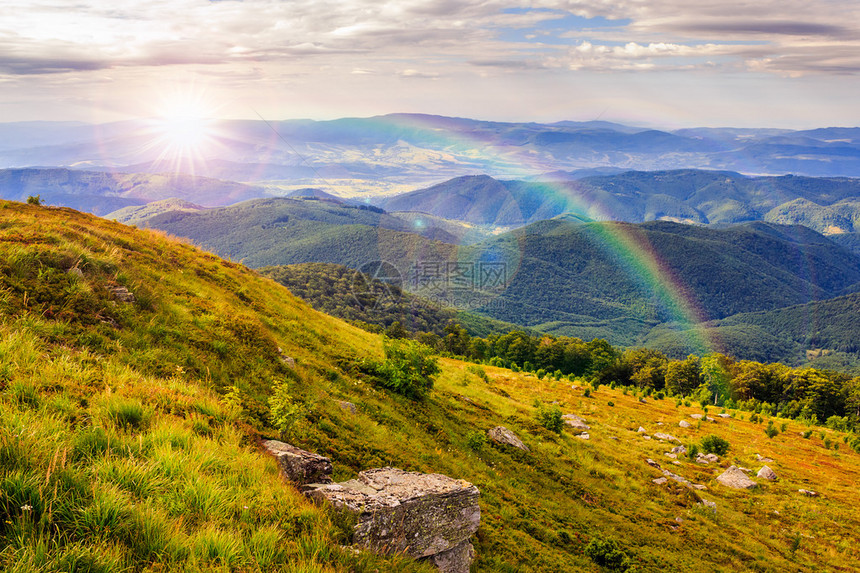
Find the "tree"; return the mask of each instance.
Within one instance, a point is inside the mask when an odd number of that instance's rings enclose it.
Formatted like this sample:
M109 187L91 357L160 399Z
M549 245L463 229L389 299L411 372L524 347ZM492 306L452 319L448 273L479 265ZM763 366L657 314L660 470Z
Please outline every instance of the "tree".
M42 201L40 197L40 195L30 195L27 199L27 204L34 205L42 205Z
M673 361L669 362L666 368L665 382L667 390L677 394L688 395L701 385L700 367L699 358L691 354L688 358L682 361Z

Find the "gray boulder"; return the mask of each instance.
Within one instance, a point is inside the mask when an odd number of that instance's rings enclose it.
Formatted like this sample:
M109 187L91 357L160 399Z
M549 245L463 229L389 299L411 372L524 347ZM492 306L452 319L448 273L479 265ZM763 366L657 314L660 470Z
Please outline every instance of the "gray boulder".
M665 433L658 432L658 433L653 434L653 437L660 440L673 441L680 441L675 437L669 434Z
M676 446L671 449L671 452L677 454L687 454L687 450L685 446L681 445L677 446Z
M380 468L360 472L357 479L335 484L322 484L309 487L305 493L313 499L327 501L356 515L357 519L353 534L353 543L379 553L403 553L416 559L429 558L445 573L468 573L473 553L473 549L469 540L480 524L479 490L470 483L438 474L424 474L392 468Z
M276 457L283 477L287 480L299 486L312 483L323 484L331 482L332 465L330 459L295 447L289 444L275 440L267 440L262 443L265 449Z
M765 479L771 481L776 481L778 478L777 474L770 468L765 464L757 473L757 477Z
M688 422L684 420L682 420L679 422L679 426L683 428L690 428L691 426L692 425Z
M488 433L489 438L495 442L504 445L508 445L522 450L527 452L531 450L518 438L518 436L508 429L502 426L498 426L489 430Z
M750 489L754 488L758 485L752 480L742 471L733 465L716 478L718 482L728 487L735 489Z
M111 287L107 287L115 299L120 302L128 303L132 303L136 301L134 294L129 291L126 287L122 286L115 286Z
M336 400L337 405L342 409L351 413L352 414L356 414L357 410L355 404L348 401Z
M585 420L582 418L574 414L566 414L562 416L562 418L566 424L574 429L585 431L590 429Z

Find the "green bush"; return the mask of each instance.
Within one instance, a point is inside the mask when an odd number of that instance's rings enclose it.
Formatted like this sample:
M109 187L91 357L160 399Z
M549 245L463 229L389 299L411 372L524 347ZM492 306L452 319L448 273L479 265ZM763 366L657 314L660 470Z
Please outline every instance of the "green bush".
M601 539L594 536L585 548L585 554L598 565L612 571L627 571L630 566L628 558L615 539Z
M476 376L480 379L488 383L490 382L489 378L485 370L479 366L475 365L470 365L466 367L466 371Z
M770 421L767 427L764 431L765 434L771 439L775 437L775 436L779 434L779 432L775 426L774 426L772 421Z
M481 450L486 445L487 441L487 437L485 433L480 431L472 431L467 434L467 446L472 450L477 452Z
M537 378L541 380L546 376L546 371L543 369L539 369L536 373Z
M433 356L433 352L429 347L410 340L384 340L385 360L377 367L378 381L382 386L392 391L412 399L424 399L432 389L435 376L439 373L438 359Z
M536 415L537 420L540 425L549 430L561 434L563 426L562 411L558 406L554 406L548 409L540 406Z
M812 433L812 430L806 430L802 432L802 437L805 439L809 439Z
M701 438L701 448L704 453L713 453L722 456L726 454L730 446L728 441L716 435L709 435Z

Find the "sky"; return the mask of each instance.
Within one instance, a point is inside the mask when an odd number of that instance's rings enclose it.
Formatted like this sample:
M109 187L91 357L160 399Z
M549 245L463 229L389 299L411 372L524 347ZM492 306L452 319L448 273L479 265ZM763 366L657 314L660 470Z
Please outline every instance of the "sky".
M387 2L372 0L147 0L0 0L0 122L35 120L111 121L132 118L194 114L217 118L320 119L412 112L504 121L610 120L628 124L667 128L710 126L801 128L860 125L860 3L855 0L712 0L516 1L410 0Z

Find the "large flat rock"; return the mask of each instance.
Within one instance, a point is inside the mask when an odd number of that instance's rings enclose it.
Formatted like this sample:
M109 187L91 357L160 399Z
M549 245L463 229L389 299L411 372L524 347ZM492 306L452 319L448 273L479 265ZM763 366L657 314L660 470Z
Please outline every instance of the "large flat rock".
M304 492L311 498L328 501L336 507L354 512L359 517L354 532L353 543L381 553L398 552L417 558L434 557L434 561L446 573L467 573L472 553L471 545L468 541L480 524L479 490L471 483L442 475L407 472L393 467L361 471L358 478L344 482L311 486Z

